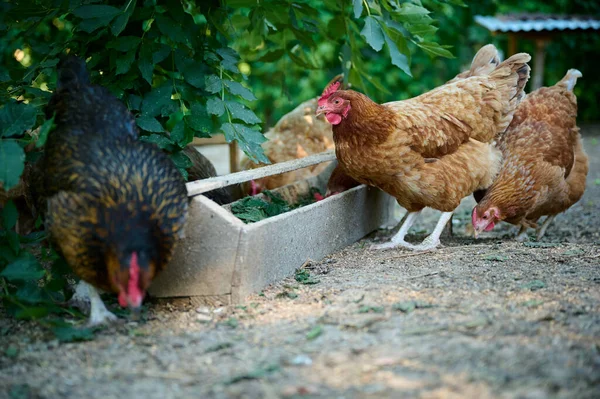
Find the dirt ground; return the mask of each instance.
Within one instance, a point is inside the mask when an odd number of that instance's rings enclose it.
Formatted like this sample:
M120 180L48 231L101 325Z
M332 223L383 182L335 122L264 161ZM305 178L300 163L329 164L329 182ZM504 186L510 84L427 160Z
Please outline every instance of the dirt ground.
M565 214L558 217L540 246L519 244L510 239L515 227L507 226L477 242L465 234L472 202L465 202L457 214L454 238L445 238L439 251L417 255L401 250L370 252L367 246L374 240L384 239L390 232L382 231L307 267L315 284L305 285L290 278L248 299L244 306L206 307L177 302L149 305L148 322L124 322L101 331L92 342L60 344L31 322L15 322L0 315L5 336L0 337L0 398L255 398L600 398L600 233L597 219L600 214L600 127L584 128L585 146L592 164L585 197ZM412 240L422 239L426 230L431 228L438 214L429 211Z

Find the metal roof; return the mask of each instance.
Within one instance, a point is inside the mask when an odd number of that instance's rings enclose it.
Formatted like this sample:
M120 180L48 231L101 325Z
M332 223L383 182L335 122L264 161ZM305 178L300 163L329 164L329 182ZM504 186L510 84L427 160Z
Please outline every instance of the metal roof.
M590 17L550 15L530 14L520 14L518 15L501 15L497 17L476 15L474 20L479 24L491 31L512 32L519 32L563 30L600 30L600 19Z

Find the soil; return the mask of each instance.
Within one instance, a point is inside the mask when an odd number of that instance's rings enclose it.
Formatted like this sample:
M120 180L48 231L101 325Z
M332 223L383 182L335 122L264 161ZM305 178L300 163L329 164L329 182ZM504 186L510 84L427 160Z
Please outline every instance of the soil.
M92 342L60 344L34 323L7 319L0 309L0 398L375 398L600 398L600 234L597 218L600 213L600 126L587 126L583 131L591 166L585 198L553 222L541 244L524 244L513 241L514 226L500 226L477 242L468 233L470 201L464 203L456 214L454 236L443 238L444 248L420 255L400 250L369 252L371 241L385 239L391 232L383 230L323 260L308 264L308 286L291 278L269 287L240 306L202 306L183 300L149 304L145 322L124 321L100 331ZM410 239L417 242L431 229L439 213L428 211Z

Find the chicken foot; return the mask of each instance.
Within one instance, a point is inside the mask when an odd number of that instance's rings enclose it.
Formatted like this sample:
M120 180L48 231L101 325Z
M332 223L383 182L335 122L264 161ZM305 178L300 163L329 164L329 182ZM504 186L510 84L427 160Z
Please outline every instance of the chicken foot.
M94 287L82 280L80 280L76 288L75 293L69 302L76 303L89 303L90 307L90 315L88 325L94 326L117 320L117 317L106 308L98 292Z
M547 216L543 223L541 227L538 228L536 232L537 234L537 239L538 241L544 236L546 231L548 227L552 222L556 216L557 215L550 215L548 216Z
M526 231L528 227L527 225L522 224L516 236L515 237L516 241L521 242L525 242L529 241L529 237Z
M378 250L394 248L400 246L416 251L423 251L432 249L436 247L440 244L439 238L443 231L445 226L452 216L453 212L443 212L433 232L429 236L424 239L422 243L418 245L414 245L407 242L404 239L408 231L420 213L420 212L413 212L409 213L407 218L397 234L393 236L389 242L381 244L372 245L369 249Z
M446 225L451 218L454 212L442 212L442 213L434 230L431 234L424 239L422 243L411 248L416 251L423 251L430 250L439 246L440 242L439 238L443 231Z
M379 244L375 244L371 245L370 250L381 250L393 248L399 246L401 246L412 249L413 245L409 243L407 243L404 239L408 231L413 224L416 219L419 215L421 211L415 212L409 212L406 218L399 231L392 237L390 241L385 243Z

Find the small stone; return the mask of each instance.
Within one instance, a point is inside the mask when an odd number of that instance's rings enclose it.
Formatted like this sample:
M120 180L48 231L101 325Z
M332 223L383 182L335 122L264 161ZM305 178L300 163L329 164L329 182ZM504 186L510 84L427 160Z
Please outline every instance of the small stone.
M210 315L211 313L210 309L207 307L199 307L194 311L199 314Z
M312 360L309 356L301 354L302 355L298 355L292 359L291 363L292 365L301 366L308 366L312 364Z
M218 314L218 313L222 313L223 312L225 308L223 307L218 308L214 309L213 313Z

